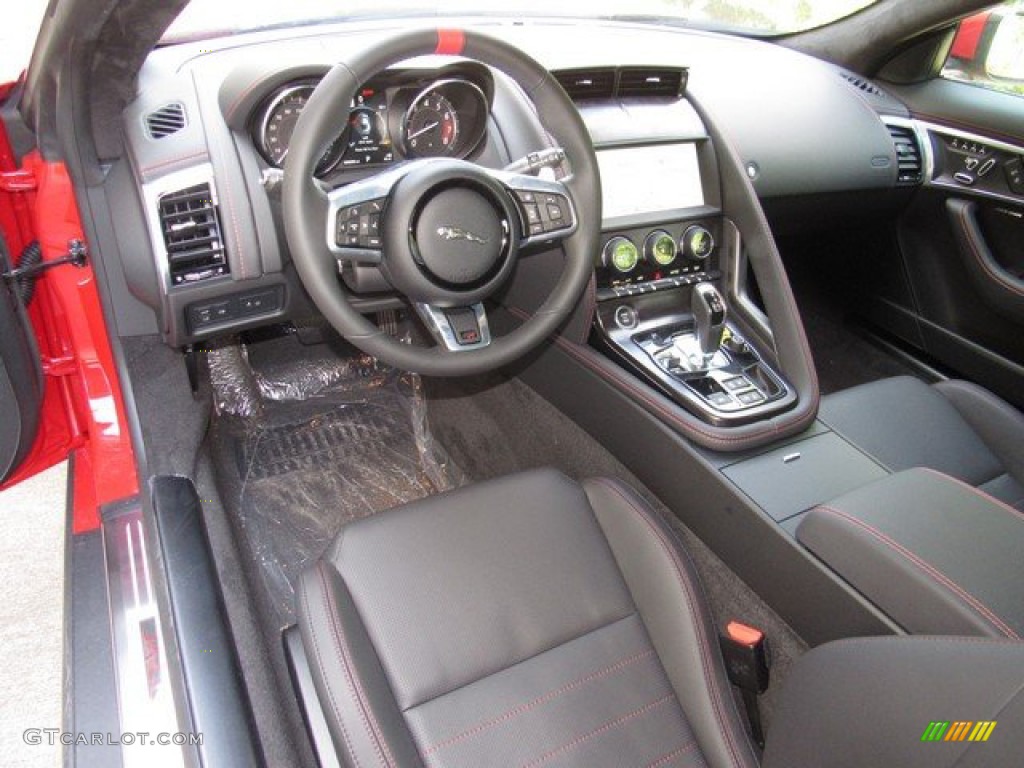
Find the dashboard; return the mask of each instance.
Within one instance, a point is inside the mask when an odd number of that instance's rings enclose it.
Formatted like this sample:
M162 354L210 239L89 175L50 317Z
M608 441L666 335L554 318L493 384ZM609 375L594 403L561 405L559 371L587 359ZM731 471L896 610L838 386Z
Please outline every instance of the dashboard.
M485 30L526 51L555 73L574 99L593 140L603 177L604 248L593 256L600 291L646 290L715 268L715 260L700 253L728 241L716 158L717 144L706 117L727 128L761 199L797 199L826 193L894 189L905 183L891 127L909 114L899 102L884 93L866 95L834 66L768 43L696 31L617 22L593 22L584 30L559 22L489 20ZM286 170L291 133L317 83L349 46L372 45L391 30L377 24L360 22L292 30L273 30L156 49L139 74L137 96L122 115L130 163L113 171L128 207L140 212L119 222L118 235L123 243L122 322L140 333L159 332L170 345L181 347L224 333L314 314L292 270L281 219L280 182ZM543 123L526 94L503 73L467 60L436 56L413 60L369 77L350 104L338 105L337 134L324 149L316 173L331 189L415 158L452 157L499 169L550 144ZM357 266L341 274L367 311L388 306L386 286L372 268ZM682 95L695 93L707 116ZM822 130L821 115L829 114L830 131Z

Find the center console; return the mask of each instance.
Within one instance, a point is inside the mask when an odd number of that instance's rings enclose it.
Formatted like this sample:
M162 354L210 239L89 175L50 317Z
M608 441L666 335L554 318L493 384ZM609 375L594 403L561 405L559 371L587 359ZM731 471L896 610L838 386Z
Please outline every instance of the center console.
M734 225L714 207L706 205L696 143L669 143L598 150L604 201L604 244L595 264L598 304L596 317L599 340L609 355L705 422L724 427L756 422L792 407L796 399L792 388L745 333L729 295L736 298L742 292L726 287L726 275L738 275L743 260L742 245Z

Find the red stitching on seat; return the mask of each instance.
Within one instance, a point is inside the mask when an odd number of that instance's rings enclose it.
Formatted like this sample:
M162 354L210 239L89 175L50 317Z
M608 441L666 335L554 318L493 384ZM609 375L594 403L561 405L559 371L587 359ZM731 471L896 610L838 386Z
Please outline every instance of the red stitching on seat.
M594 482L603 485L621 498L640 518L648 527L661 547L668 557L687 602L695 632L698 638L702 665L702 670L715 713L715 721L724 737L734 765L742 765L731 730L725 726L724 718L725 704L716 680L711 670L712 658L704 622L697 607L696 596L686 570L674 548L646 510L638 505L613 482L605 478L596 478Z
M323 674L323 679L332 710L340 728L347 752L353 763L355 768L362 768L353 745L347 728L342 717L334 695L333 688L327 676ZM309 635L312 639L313 649L318 669L324 670L323 658L321 654L317 640L317 633L314 629ZM301 591L301 596L306 608L306 614L310 615L308 591L305 587ZM325 591L321 590L321 595L325 608L328 603L328 597Z
M1024 518L1024 512L989 494L974 486L959 479L928 467L920 467L919 469L950 481L989 502L1009 512L1015 516L1020 518Z
M598 671L577 679L521 705L507 711L500 715L485 721L439 743L426 747L422 753L424 757L442 749L464 741L494 726L523 714L540 705L548 702L585 684L609 675L654 654L654 649L650 649L622 659Z
M659 706L675 698L674 694L668 694L616 719L605 723L596 729L590 732L577 737L568 743L543 754L537 758L523 765L522 768L535 768L554 757L576 748L581 744L594 737L602 734L638 717L640 717Z
M350 652L344 630L337 612L335 601L326 597L330 589L325 565L321 560L318 564L318 570L324 590L325 602L330 620L330 627L338 655L344 669L350 693L356 699L363 724L371 736L378 759L388 768L396 765L382 732L367 701L359 678L354 669L349 663Z
M645 768L658 768L687 753L691 752L697 745L697 741L692 741L687 744L680 747L673 751L658 758L653 762L649 764Z
M843 511L828 506L820 505L817 508L840 517L865 531L903 556L935 580L949 589L1011 639L1020 640L1019 635L990 609L947 576L930 564L880 530L861 520Z

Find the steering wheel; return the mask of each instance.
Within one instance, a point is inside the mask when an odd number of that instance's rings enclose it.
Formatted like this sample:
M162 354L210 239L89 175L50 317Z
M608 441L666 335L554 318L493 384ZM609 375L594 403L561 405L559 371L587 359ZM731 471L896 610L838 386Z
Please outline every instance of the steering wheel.
M353 345L394 367L430 375L451 376L479 373L510 363L543 341L571 314L589 279L600 230L600 188L596 157L586 128L569 98L548 71L530 57L506 43L474 31L418 30L394 36L335 65L318 85L302 111L291 138L282 191L285 230L293 261L307 292L328 321ZM326 192L314 176L315 165L337 136L339 115L346 115L359 88L372 76L400 61L429 53L469 57L506 72L526 92L568 161L572 173L558 181L486 168L463 160L433 158L407 162L368 178ZM544 303L532 317L505 336L491 336L483 301L505 284L521 252L534 247L560 245L565 257L561 274ZM377 265L387 282L410 302L437 342L433 347L406 345L379 329L352 306L338 278L338 267L348 262Z

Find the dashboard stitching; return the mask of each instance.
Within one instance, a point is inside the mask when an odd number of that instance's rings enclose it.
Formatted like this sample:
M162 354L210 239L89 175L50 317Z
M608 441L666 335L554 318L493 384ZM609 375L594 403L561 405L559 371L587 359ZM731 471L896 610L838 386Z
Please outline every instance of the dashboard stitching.
M816 403L820 396L819 386L807 337L799 320L800 314L787 281L782 289L783 299L790 312L790 320L797 318L795 330L798 342L804 352L800 361L810 382L812 392L811 397ZM772 232L760 205L757 201L756 193L750 180L744 173L737 173L742 188L746 193L749 202L753 200L752 208L763 232ZM733 149L734 145L726 130L716 121L705 120L705 124L714 125L709 134L716 129L724 141L716 142L727 155L734 171L742 167L741 160ZM768 259L779 274L786 275L785 270L775 245L769 236L768 245ZM698 108L698 113L704 111Z
M142 172L146 173L154 170L186 161L206 156L208 153L204 150L164 160L141 168Z

